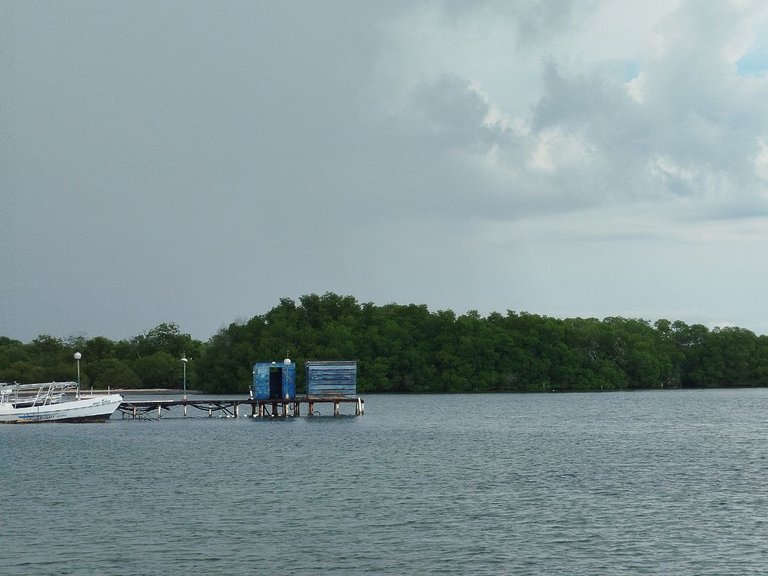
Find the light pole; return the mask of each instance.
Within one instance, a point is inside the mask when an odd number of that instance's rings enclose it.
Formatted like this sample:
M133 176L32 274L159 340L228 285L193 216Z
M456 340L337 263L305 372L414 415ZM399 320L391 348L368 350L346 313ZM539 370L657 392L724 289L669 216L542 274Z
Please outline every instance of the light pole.
M80 391L81 378L80 375L80 360L82 357L82 355L79 351L74 353L74 359L76 360L77 368L77 396L79 399Z
M188 360L183 352L181 360L183 368L183 401L184 399L183 410L184 416L188 415L187 414L187 409L186 402L187 398L186 389L186 367Z

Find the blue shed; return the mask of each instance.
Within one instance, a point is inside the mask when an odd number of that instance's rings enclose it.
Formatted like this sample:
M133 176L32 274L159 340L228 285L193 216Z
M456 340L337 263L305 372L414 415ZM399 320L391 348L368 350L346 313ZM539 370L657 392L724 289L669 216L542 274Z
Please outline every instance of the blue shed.
M251 389L252 397L257 400L294 400L296 395L295 376L295 364L287 357L282 363L274 362L258 362L253 364L253 383Z
M341 397L356 396L357 361L306 361L306 370L307 395L318 397Z

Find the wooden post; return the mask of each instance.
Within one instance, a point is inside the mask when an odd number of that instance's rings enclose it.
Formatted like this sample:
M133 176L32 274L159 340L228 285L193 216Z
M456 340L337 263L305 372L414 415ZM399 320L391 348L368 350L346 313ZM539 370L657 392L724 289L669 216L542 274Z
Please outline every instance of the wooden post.
M308 401L308 406L309 416L313 416L314 414L314 402L312 401Z
M339 401L334 401L334 416L338 416L339 415L339 411L340 405Z

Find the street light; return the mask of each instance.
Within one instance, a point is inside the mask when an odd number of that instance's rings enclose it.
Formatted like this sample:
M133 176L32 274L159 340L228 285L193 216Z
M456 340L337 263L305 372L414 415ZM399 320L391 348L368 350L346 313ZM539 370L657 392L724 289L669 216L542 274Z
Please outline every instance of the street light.
M82 355L79 351L74 353L74 359L76 360L77 368L77 396L79 399L80 391L81 378L80 375L80 360L82 357Z
M186 367L188 360L185 356L184 353L181 359L181 360L183 367L183 388L184 394L183 399L185 400L187 399L186 392Z

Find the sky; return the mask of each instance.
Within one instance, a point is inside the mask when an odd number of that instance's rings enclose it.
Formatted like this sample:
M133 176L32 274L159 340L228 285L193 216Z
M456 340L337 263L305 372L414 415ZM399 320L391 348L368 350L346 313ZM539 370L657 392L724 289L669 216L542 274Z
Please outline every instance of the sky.
M426 304L432 311L525 312L561 318L614 316L740 327L768 335L768 5L761 0L681 1L662 0L454 1L204 1L0 0L0 335L28 342L38 336L132 338L168 321L203 342L227 326L267 312L282 299L333 292L376 304Z

